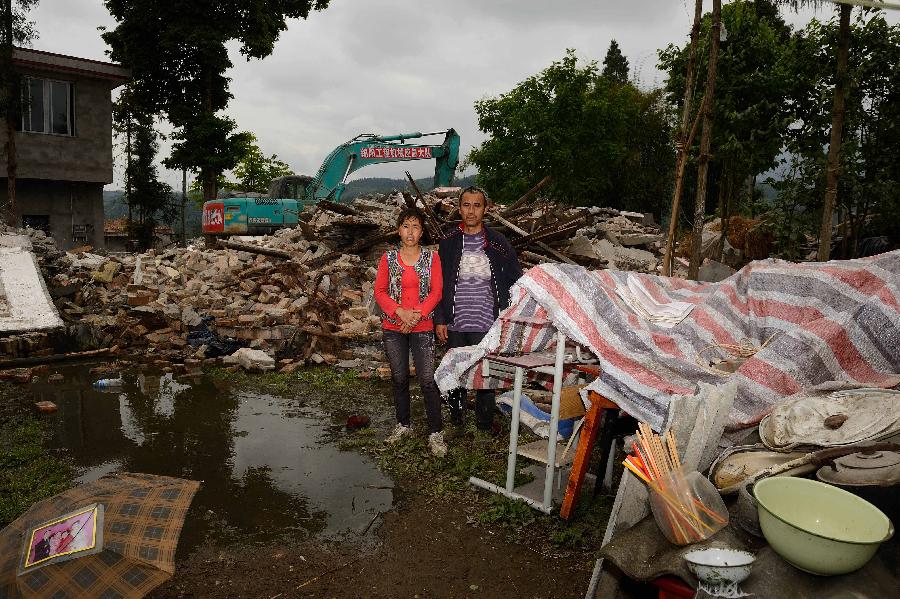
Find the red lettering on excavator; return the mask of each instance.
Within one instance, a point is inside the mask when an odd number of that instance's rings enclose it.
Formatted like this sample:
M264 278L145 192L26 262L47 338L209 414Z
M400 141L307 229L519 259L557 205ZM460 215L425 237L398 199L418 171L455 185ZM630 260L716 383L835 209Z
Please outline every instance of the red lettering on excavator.
M208 202L204 205L202 219L202 231L206 233L224 232L224 204L221 202Z
M361 148L359 156L362 159L432 159L432 147L393 146L395 147L375 146L369 146Z

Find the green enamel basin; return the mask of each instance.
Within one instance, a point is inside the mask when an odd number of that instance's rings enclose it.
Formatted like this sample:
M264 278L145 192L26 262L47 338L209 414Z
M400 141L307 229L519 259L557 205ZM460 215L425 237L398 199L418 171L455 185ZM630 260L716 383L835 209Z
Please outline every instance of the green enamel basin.
M790 477L772 477L756 482L753 491L757 502L760 526L766 539L775 551L794 566L813 574L828 575L844 574L861 568L874 554L881 543L893 536L893 525L886 515L872 504L849 492L831 485L807 479Z

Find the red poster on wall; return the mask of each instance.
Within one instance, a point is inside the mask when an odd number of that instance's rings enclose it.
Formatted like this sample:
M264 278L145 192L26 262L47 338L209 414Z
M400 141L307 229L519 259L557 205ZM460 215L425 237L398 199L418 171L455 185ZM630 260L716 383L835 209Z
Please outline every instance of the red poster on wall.
M219 233L224 231L224 204L221 202L208 202L204 205L203 212L202 229L203 233Z

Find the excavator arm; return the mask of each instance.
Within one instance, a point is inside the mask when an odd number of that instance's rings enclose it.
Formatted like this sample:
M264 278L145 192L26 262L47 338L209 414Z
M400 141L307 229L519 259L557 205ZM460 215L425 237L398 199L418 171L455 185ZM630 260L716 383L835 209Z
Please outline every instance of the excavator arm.
M307 188L306 201L315 201L323 199L339 201L344 190L347 177L356 170L373 164L402 161L421 160L435 160L434 187L451 185L458 161L460 138L453 128L446 131L422 134L418 132L388 136L380 136L369 134L360 135L336 148L323 162L317 174ZM446 134L443 143L439 145L406 144L405 141L440 134Z

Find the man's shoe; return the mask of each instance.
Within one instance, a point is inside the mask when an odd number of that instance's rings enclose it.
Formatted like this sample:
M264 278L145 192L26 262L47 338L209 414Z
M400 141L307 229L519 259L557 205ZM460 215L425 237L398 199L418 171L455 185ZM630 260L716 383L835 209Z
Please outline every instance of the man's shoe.
M429 434L428 443L431 453L436 457L444 457L447 452L447 446L444 440L442 431Z
M398 423L393 431L387 438L385 442L389 444L393 444L396 443L412 433L411 428L400 423Z

